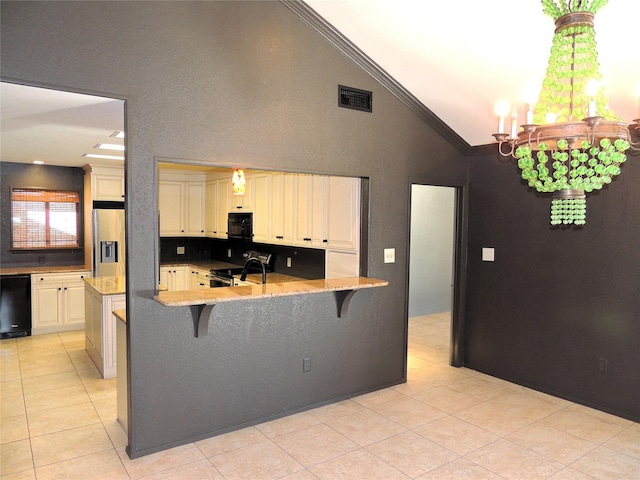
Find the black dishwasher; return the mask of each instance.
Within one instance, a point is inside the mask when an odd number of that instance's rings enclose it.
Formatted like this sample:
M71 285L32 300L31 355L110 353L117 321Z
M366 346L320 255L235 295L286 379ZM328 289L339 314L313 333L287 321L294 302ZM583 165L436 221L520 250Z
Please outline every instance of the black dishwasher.
M27 336L31 336L31 288L29 275L2 275L0 278L0 339L11 338Z

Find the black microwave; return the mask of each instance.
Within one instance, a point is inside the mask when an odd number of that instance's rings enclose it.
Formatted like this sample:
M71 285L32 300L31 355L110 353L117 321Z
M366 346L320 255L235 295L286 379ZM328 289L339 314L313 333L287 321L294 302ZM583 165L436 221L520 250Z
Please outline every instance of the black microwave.
M251 242L253 235L252 223L253 218L253 213L228 213L228 239L239 239Z

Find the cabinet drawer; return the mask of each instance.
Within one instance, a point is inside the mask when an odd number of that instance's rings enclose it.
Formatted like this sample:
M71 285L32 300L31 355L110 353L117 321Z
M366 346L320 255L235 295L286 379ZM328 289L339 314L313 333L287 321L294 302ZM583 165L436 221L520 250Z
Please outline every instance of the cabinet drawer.
M61 283L65 283L82 282L86 278L91 276L91 271L79 271L75 272L60 274L32 274L31 279L33 284Z

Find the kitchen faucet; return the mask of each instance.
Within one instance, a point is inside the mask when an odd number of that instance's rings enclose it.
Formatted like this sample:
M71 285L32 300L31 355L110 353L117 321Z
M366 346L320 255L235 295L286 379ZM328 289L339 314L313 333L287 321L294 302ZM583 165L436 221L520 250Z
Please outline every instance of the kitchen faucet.
M249 264L256 261L261 268L262 270L262 284L266 284L266 268L264 263L262 263L259 259L252 257L247 260L244 265L241 275L240 279L241 281L245 281L246 280L247 272L247 268Z

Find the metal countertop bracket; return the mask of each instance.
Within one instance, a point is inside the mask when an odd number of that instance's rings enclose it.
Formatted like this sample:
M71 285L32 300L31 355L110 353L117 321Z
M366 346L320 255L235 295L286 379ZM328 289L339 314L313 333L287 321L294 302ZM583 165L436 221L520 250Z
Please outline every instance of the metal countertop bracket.
M210 316L215 304L203 304L201 305L195 305L190 307L191 309L194 323L194 327L195 335L197 338L206 336L208 333L208 327Z
M347 312L349 303L354 294L357 290L340 290L334 292L336 301L337 311L337 317L342 318L343 312L346 316Z

